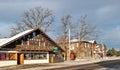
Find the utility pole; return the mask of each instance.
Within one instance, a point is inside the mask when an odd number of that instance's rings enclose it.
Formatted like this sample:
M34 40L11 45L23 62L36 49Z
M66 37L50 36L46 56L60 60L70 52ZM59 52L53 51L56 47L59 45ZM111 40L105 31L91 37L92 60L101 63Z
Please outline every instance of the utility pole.
M68 50L67 56L67 60L70 61L70 28L69 31L69 39Z

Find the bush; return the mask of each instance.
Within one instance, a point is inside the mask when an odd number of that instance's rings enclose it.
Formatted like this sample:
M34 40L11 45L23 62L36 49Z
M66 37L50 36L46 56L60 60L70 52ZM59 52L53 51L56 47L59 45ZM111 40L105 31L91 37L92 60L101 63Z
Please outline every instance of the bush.
M107 52L107 56L120 56L120 51L115 50L117 49L111 48L113 49L109 49Z

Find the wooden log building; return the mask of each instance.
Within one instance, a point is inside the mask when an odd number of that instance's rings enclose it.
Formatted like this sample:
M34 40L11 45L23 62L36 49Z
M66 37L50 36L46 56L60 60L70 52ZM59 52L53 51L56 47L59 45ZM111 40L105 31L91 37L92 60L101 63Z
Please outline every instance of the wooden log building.
M57 62L61 62L63 60L62 53L65 51L55 42L47 35L40 29L39 28L35 28L33 29L27 30L16 35L10 38L8 38L0 39L0 66L14 65L19 64L26 64L41 63ZM57 51L54 50L54 48L57 48ZM6 63L3 65L2 65L5 61ZM54 57L54 59L50 59L53 57Z

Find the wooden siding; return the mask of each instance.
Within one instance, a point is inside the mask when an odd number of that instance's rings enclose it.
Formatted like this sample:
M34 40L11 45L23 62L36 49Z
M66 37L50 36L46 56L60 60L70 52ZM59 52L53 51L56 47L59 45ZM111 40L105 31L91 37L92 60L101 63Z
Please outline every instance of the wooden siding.
M49 51L53 51L53 46L60 48L58 49L62 51L64 50L59 46L51 39L46 35L44 34L46 33L42 32L38 29L37 29L35 30L34 31L27 34L21 37L20 37L12 42L8 44L7 44L1 48L0 49L1 50L15 50L19 51L26 50L34 50Z
M48 51L53 51L52 47L48 47L47 45L47 47L41 46L37 46L33 45L35 46L32 46L28 45L30 46L26 45L22 45L24 46L18 45L17 44L16 48L13 49L18 51L27 50L39 50L43 51L41 50Z

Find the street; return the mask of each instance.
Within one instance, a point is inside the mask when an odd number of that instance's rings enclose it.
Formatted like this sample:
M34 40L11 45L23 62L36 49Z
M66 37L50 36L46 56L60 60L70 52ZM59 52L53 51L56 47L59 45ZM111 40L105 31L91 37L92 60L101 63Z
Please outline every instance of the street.
M120 60L113 60L111 61L106 61L95 63L88 64L80 65L72 66L59 68L47 69L50 70L120 70Z
M67 61L59 63L50 63L40 64L36 64L22 65L18 65L5 67L1 67L0 70L120 70L120 59L116 59L112 60L112 58L108 58L110 59L106 59L92 60L87 60L75 61L71 61L67 62Z

